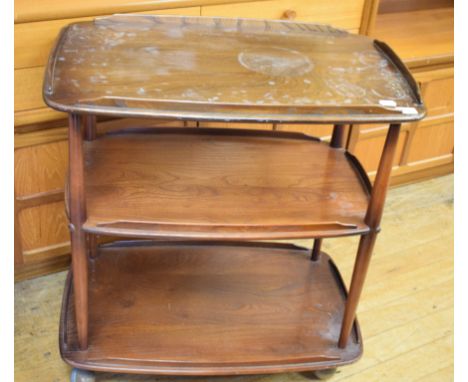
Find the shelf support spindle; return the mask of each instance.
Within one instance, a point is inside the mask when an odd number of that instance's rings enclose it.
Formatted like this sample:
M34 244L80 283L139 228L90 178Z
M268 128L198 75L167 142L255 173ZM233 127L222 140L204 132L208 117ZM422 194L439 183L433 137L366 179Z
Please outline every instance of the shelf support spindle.
M86 115L84 118L84 140L89 141L95 140L97 136L96 127L96 115ZM97 240L96 235L91 234L87 234L87 243L89 255L89 258L92 259L96 258L97 254Z
M345 125L339 124L334 125L330 146L334 148L344 148ZM314 245L312 250L311 261L317 261L320 256L321 247L322 243L322 239L314 239Z
M352 277L351 284L345 309L339 341L339 347L345 348L355 319L357 306L362 290L374 246L379 229L381 220L393 162L394 155L396 150L401 124L391 124L388 131L384 148L381 157L365 219L366 224L370 227L370 231L368 234L361 236Z
M88 268L86 248L86 236L82 226L86 219L85 193L84 186L84 164L82 138L83 120L82 116L75 114L69 114L69 185L70 199L70 220L72 263L73 285L74 291L77 332L79 345L81 350L86 350L88 343Z
M316 261L319 259L320 255L321 248L323 239L319 238L315 238L317 239L314 239L314 243L312 251L311 259L312 261Z
M344 147L345 135L345 125L341 124L337 124L335 125L334 125L330 146L334 148L342 148Z
M96 139L96 116L94 115L86 115L84 121L84 139L88 141L92 141L92 140Z

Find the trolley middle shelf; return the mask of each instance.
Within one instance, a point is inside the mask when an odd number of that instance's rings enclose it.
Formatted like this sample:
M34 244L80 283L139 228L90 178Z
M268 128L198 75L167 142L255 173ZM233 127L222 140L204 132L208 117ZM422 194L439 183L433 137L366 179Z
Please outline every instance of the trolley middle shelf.
M85 170L85 188L87 219L83 226L85 232L101 235L153 238L168 238L230 240L250 240L322 237L332 237L366 233L370 230L364 221L370 195L370 183L358 160L344 150L331 147L327 144L305 134L274 131L189 128L185 129L158 128L154 129L131 129L104 135L94 140L84 142Z

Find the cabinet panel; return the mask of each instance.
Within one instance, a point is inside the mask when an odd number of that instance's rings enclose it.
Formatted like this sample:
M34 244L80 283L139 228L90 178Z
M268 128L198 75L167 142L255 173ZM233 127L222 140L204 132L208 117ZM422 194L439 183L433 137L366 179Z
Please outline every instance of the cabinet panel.
M373 172L377 170L381 154L385 143L388 127L381 127L373 129L367 128L369 130L363 130L359 132L359 137L352 152L360 161L367 173ZM400 163L405 145L408 137L408 132L404 130L400 132L395 155L393 162L395 166Z
M20 69L14 71L14 90L15 94L14 101L14 108L15 112L33 109L47 108L42 98L42 87L44 75L44 67L36 67L32 68Z
M428 117L438 115L453 113L454 103L454 77L442 78L430 81L423 84L423 96L428 112Z
M274 0L270 1L259 1L248 3L241 3L225 5L206 6L202 6L201 11L202 16L240 17L251 18L284 19L293 19L296 21L314 22L328 24L355 32L359 30L365 0L360 0L352 1L330 0L325 2L321 0Z
M415 131L413 140L409 151L408 162L413 162L450 155L452 154L454 146L454 133L453 118L449 117L450 118L440 118L431 120L427 120L419 123Z
M20 148L15 151L15 189L17 196L21 196L44 192L57 189L63 189L68 165L68 145L67 141L61 141L57 142L51 142L44 144Z
M27 258L28 252L32 252L42 250L46 247L52 246L69 241L69 234L65 209L64 202L57 202L24 209L18 213L19 225L23 255Z
M421 94L427 108L427 117L453 113L454 109L454 77L453 68L447 68L449 69L444 69L415 73L415 78L420 84L421 90Z

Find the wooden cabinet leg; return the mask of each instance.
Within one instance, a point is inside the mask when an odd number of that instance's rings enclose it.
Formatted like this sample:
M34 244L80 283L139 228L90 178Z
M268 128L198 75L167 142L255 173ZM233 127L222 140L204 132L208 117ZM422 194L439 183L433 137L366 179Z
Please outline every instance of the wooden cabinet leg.
M86 350L88 341L88 267L86 245L86 236L82 226L86 219L86 212L84 188L84 167L82 141L82 136L83 120L81 116L76 114L70 114L69 119L69 171L70 221L72 260L73 283L75 302L75 310L78 340L79 344L81 350Z

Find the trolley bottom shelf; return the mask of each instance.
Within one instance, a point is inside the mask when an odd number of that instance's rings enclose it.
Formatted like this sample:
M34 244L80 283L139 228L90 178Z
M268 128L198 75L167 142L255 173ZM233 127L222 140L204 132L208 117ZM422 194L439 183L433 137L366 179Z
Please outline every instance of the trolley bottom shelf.
M315 370L335 367L356 361L362 353L362 343L357 321L346 348L341 349L337 346L346 296L346 291L339 274L331 259L324 252L318 261L312 262L307 249L288 244L267 243L121 242L99 247L97 258L91 260L89 280L89 348L83 352L78 349L74 312L72 276L68 277L63 300L60 334L60 350L65 361L75 367L88 370L130 373L180 375L213 375L250 374Z

